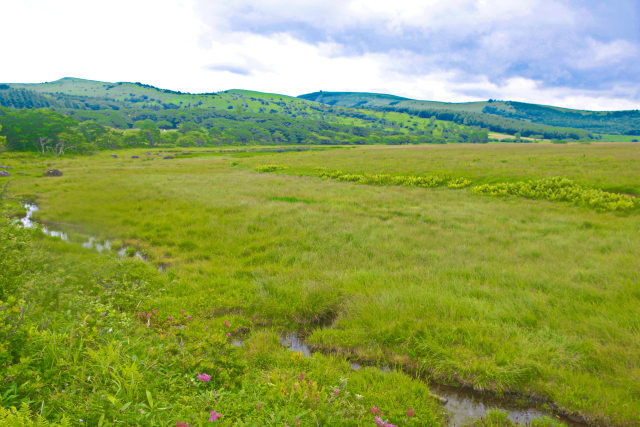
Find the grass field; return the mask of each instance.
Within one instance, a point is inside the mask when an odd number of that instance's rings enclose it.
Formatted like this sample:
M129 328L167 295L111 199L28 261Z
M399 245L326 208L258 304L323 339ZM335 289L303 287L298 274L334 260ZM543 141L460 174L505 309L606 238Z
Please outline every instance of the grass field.
M474 186L564 176L587 188L640 195L640 149L634 143L550 144L545 143L392 147L382 146L290 153L197 153L168 160L139 151L121 151L117 160L104 153L89 157L44 159L29 155L1 155L0 163L14 167L7 193L16 199L34 199L40 207L38 221L69 233L71 241L81 242L90 235L139 248L148 258L149 265L97 255L81 247L34 236L39 251L59 260L61 273L48 262L43 270L80 277L130 267L154 286L151 291L131 292L130 312L158 310L157 336L135 331L148 346L148 364L140 377L157 383L127 391L126 385L109 392L118 401L105 420L126 419L119 408L127 401L150 405L155 422L184 418L188 407L204 414L213 400L219 413L259 425L282 425L300 417L303 425L329 424L369 425L374 421L369 409L385 396L386 414L394 424L435 425L447 422L436 400L429 398L426 384L401 374L380 376L372 369L351 372L343 358L318 355L300 361L279 348L274 330L304 330L311 346L365 361L402 367L439 382L539 398L598 425L640 425L640 271L638 267L640 216L637 210L621 213L601 212L563 202L479 195L468 189L362 185L318 178L319 170L330 169L356 174L435 175L469 179ZM176 384L184 373L191 375L203 365L175 357L173 372L159 354L163 338L191 344L202 341L231 351L219 361L230 377L219 381L224 399L213 397L211 390L183 390ZM302 363L315 388L330 396L313 407L295 392L273 393L273 388L290 390ZM250 330L246 347L234 348L225 341L223 320L230 321L234 331ZM128 341L121 350L103 348L136 367L138 346ZM51 418L67 412L80 419L86 408L71 409L71 402L51 400ZM193 315L193 325L173 333L165 318L180 318L182 310ZM271 418L254 409L262 404L285 411ZM44 178L41 173L54 166L65 172L61 178ZM255 171L263 165L282 165L274 174ZM420 417L406 419L407 406L417 409ZM206 341L205 325L221 332ZM330 387L346 390L345 381L352 395L334 394ZM180 403L172 403L172 392L183 393ZM246 364L242 369L231 365L236 358ZM169 266L164 274L150 267ZM77 383L78 397L87 391Z

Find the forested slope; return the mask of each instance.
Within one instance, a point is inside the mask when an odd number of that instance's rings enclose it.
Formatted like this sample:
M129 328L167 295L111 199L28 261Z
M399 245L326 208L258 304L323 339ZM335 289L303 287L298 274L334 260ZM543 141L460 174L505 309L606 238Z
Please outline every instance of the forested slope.
M45 117L57 122L59 113L72 120L65 128L65 134L75 134L73 146L81 146L84 142L99 148L115 148L123 146L160 145L200 146L210 144L333 144L487 142L489 133L478 126L469 126L397 112L382 112L330 106L293 97L240 90L231 90L217 93L191 94L161 89L139 83L109 83L70 78L66 78L51 83L35 84L0 84L0 105L7 108L0 110L0 124L4 125L8 148L41 151L41 137L57 142L61 130L47 133L33 127Z
M640 110L618 111L597 111L577 110L519 102L490 100L485 102L451 103L415 100L390 95L352 92L316 92L299 96L303 99L311 100L329 105L391 111L399 111L423 115L432 115L440 119L475 125L480 125L495 131L510 133L519 132L523 135L541 134L548 137L557 137L563 134L571 138L585 134L575 129L591 132L614 134L640 135ZM554 129L558 127L566 129Z

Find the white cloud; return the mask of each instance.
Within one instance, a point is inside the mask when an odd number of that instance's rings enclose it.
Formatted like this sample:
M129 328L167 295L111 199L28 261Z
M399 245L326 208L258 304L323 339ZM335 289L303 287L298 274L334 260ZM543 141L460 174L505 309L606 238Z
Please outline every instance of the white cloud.
M202 29L193 9L188 4L166 0L146 0L134 1L116 0L98 3L79 0L47 1L23 0L19 2L3 2L0 8L0 15L4 17L0 32L0 38L3 42L3 55L6 59L0 69L1 80L12 82L35 82L69 76L106 80L150 81L161 84L178 83L177 77L186 75L185 70L199 68L197 38Z
M501 84L492 83L485 77L467 82L450 82L453 90L463 93L471 91L480 91L487 94L491 94L489 98L504 100L535 103L547 105L561 106L567 108L597 110L625 110L638 108L638 103L625 98L632 88L620 86L607 91L587 90L579 90L567 87L546 87L539 81L518 77L509 79Z
M557 43L556 30L567 31L581 21L581 12L570 8L560 1L525 0L521 2L474 0L397 0L392 2L379 0L321 1L302 0L222 1L186 0L114 0L108 3L79 0L2 2L0 12L5 19L0 29L4 60L0 72L0 82L39 82L70 76L109 81L138 81L176 90L202 92L241 88L294 95L319 90L384 92L414 98L456 102L493 98L536 102L579 108L609 109L638 108L638 88L618 86L613 82L601 91L574 89L567 86L551 87L542 79L514 75L494 78L510 67L509 57L527 54L530 60L542 60ZM601 42L592 38L585 44L591 63L620 62L638 53L634 45L626 41ZM383 49L354 51L334 36L341 31L353 30L358 42L366 43L373 30L398 42ZM465 37L478 44L478 51L470 52L468 46L455 47ZM290 30L289 25L311 26L306 37ZM429 37L410 40L401 34L413 29ZM415 51L414 46L443 45L445 50ZM535 45L525 43L530 34L541 34ZM472 73L465 65L472 62L478 62ZM313 31L327 31L314 38ZM570 62L580 63L579 58L569 58ZM460 40L450 34L462 35Z
M536 17L534 25L538 26L550 22L562 25L574 23L576 12L556 0L522 0L515 2L511 0L393 0L300 0L296 1L286 0L236 0L232 2L197 0L197 7L203 16L203 20L219 28L231 28L243 25L258 27L289 22L303 23L330 31L343 29L364 24L372 28L378 26L388 30L403 30L410 26L431 31L451 28L460 33L474 32L478 27L499 22L510 22L521 25L517 20L532 16ZM546 13L538 13L543 9Z
M575 63L581 68L594 68L606 65L614 65L626 59L634 57L638 54L638 48L631 43L625 40L615 40L608 42L601 42L588 37L585 48L575 56Z
M566 87L545 87L542 82L520 77L507 79L501 84L492 83L486 76L469 76L458 70L433 70L427 73L418 73L409 69L417 59L409 52L393 52L386 54L363 54L359 56L333 56L337 46L329 44L312 45L283 34L272 36L244 34L234 43L227 42L211 45L220 61L234 63L243 61L243 52L254 52L252 60L259 72L249 76L226 73L219 73L222 78L234 88L249 88L293 95L319 90L334 91L360 91L389 93L419 99L455 102L468 102L491 98L563 106L568 108L601 110L612 109L638 109L638 103L625 98L631 88L617 87L607 91L579 90Z

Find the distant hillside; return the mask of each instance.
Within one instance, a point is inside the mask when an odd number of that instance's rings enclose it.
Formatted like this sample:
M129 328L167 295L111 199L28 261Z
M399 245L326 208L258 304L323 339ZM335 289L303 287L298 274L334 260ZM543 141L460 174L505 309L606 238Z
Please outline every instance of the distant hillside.
M495 131L510 133L520 132L524 135L533 135L545 129L531 124L539 125L579 129L597 133L640 135L640 111L636 110L600 112L596 111L576 110L550 106L508 101L495 101L460 103L451 103L428 101L421 101L389 95L352 92L317 92L299 96L299 98L336 106L393 111L400 111L423 116L432 115L441 119L483 126Z
M240 110L248 112L267 113L303 114L326 109L294 97L267 94L238 90L232 90L216 93L191 94L157 88L146 84L122 82L112 83L73 78L64 78L57 81L37 84L20 84L12 83L0 85L0 106L19 108L34 108L46 103L48 107L60 109L91 110L119 110L124 108L153 111L201 108L225 110Z
M166 90L140 83L111 83L72 78L65 78L52 82L37 84L0 83L0 106L12 109L34 109L45 108L68 116L79 122L94 122L100 125L125 130L156 127L162 130L175 130L179 132L177 141L195 140L199 144L237 143L244 144L359 144L382 143L393 144L463 142L488 142L488 132L478 127L434 119L417 117L402 112L383 112L327 105L295 97L241 90L231 90L214 93L195 94ZM5 133L19 128L16 123L12 125L8 121L29 119L11 111L0 112L0 122L5 121ZM19 141L22 147L33 146L29 141ZM134 138L127 134L119 139Z

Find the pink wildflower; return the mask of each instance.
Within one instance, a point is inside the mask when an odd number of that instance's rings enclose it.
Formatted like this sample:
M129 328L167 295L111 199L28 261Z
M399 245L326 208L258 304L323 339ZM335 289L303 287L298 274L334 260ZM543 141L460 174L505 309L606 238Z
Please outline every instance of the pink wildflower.
M230 326L230 325L227 319L226 321L225 319L224 324L228 329Z
M335 389L334 389L333 393L334 395L338 395L340 391L341 390L337 388Z
M222 415L215 412L217 411L211 411L210 414L211 415L209 419L209 421L214 422L218 420L221 416Z
M211 378L211 376L205 373L204 373L197 375L197 378L204 382L209 382Z
M257 410L261 410L263 406L260 402L257 406Z
M374 414L378 414L380 413L380 409L376 406L374 405L370 411L370 413L376 415Z
M388 424L388 420L384 420L384 422L381 417L376 416L375 419L375 423L377 427L398 427L394 425L389 423Z
M153 312L153 314L157 314L158 313L158 309L154 309Z
M408 418L412 418L415 414L415 411L410 407L408 407L407 412L407 414Z
M188 427L188 423L182 422L178 420L177 421L177 427Z
M184 315L185 314L185 310L183 310L185 309L181 310L181 314Z
M226 336L230 337L232 335L230 333L226 333Z
M173 316L169 316L168 319L170 322L173 321Z
M209 327L205 327L205 330L209 330Z
M193 317L189 315L187 318L187 320L191 320L192 318Z

